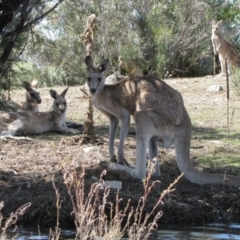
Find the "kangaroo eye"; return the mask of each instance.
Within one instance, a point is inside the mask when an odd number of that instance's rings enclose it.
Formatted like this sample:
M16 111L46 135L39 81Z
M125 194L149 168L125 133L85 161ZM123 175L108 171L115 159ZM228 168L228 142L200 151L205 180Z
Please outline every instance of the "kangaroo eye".
M87 80L90 81L90 77L88 77Z
M101 82L102 78L98 78L98 81Z

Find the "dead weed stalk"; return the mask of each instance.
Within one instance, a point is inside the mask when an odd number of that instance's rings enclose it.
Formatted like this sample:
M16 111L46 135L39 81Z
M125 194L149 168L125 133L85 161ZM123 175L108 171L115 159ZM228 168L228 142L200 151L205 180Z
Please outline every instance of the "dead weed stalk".
M1 228L0 236L0 240L4 240L7 239L6 232L10 227L14 225L14 230L12 231L15 231L17 227L16 223L19 217L20 216L21 216L25 213L26 209L30 207L31 205L31 203L30 202L23 205L19 208L13 213L5 220L1 213L1 211L4 206L4 201L0 202L0 230ZM13 239L15 238L14 236Z
M53 231L51 228L49 234L49 239L53 240L57 240L60 239L61 230L59 226L60 215L61 203L60 198L60 194L57 188L56 187L54 180L54 176L53 176L52 180L54 191L55 189L56 199L56 204L57 214L56 221L56 225Z
M93 114L94 112L91 98L89 94L88 94L86 90L81 89L81 90L84 94L84 97L88 99L89 103L88 107L87 118L85 122L84 123L84 127L83 134L87 135L88 136L93 136L94 134L94 127Z

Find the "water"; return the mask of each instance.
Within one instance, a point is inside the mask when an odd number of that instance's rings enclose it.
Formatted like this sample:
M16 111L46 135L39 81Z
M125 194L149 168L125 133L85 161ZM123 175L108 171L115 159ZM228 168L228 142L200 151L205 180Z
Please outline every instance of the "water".
M195 227L189 226L183 227L176 229L166 229L157 231L152 234L151 240L159 239L164 240L222 240L240 240L240 224L222 224L214 223L212 224L208 224L205 226L199 227L193 226ZM33 231L29 230L20 229L15 232L19 235L13 239L24 240L45 240L49 239L49 233L38 233L37 231ZM70 230L63 230L61 235L62 239L70 240L75 238L75 232ZM8 239L12 239L14 233L9 233ZM102 240L107 240L106 238Z
M212 224L207 224L206 226L198 227L182 227L181 230L172 230L170 229L157 231L154 235L152 239L161 239L182 240L234 240L240 240L240 224L220 224L214 223Z

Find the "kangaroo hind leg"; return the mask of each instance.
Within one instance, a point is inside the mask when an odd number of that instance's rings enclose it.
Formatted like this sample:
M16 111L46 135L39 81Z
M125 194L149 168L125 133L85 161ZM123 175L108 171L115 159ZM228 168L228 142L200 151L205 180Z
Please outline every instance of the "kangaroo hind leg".
M134 175L142 179L146 178L146 156L148 145L150 140L153 136L151 129L151 124L152 126L150 119L147 117L145 112L137 112L134 117L135 117L136 133L136 166L134 170ZM156 151L154 151L154 144L151 145L150 153L151 157L155 156L156 155ZM152 143L155 141L151 140L153 141Z
M21 135L23 133L27 126L27 121L24 119L16 119L16 120L9 124L8 129L7 131L3 131L0 135L0 139L3 140L9 139L20 140L31 140L33 139L23 136L18 136L16 135Z
M117 117L110 115L109 116L110 121L109 134L109 149L110 161L113 162L117 162L117 161L114 149L114 145L116 133L117 129L119 125L119 121Z
M149 141L149 158L152 164L153 162L154 166L154 171L152 175L155 176L160 176L159 160L158 155L158 138L156 137L152 137Z
M118 151L118 161L120 164L129 166L129 164L125 158L124 155L124 143L128 133L130 122L130 115L128 111L124 110L122 110L122 117L120 119L121 130L120 131L120 139Z

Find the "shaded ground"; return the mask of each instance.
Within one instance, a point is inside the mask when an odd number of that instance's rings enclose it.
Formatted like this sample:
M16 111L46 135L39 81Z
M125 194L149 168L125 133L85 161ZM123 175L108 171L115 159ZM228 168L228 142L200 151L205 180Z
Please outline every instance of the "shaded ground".
M61 202L60 219L61 227L73 227L72 207L68 193L62 177L63 172L74 169L81 172L81 168L85 168L86 191L90 188L92 176L99 178L102 172L106 168L104 162L108 160L108 124L105 118L99 112L95 112L95 130L97 137L94 141L82 144L81 136L69 136L52 133L32 136L33 141L20 141L10 140L6 142L0 142L0 201L4 201L3 215L7 217L25 203L31 202L31 206L24 215L19 218L19 224L25 226L44 226L52 229L56 223L56 197L52 182L52 176L55 175L54 181L60 193ZM233 92L230 105L231 121L230 139L234 144L222 140L226 135L226 91L215 93L206 91L207 87L214 84L225 86L224 79L208 78L193 78L191 79L176 79L166 80L168 84L179 90L182 94L186 105L193 122L193 138L191 152L191 156L196 167L203 171L212 172L219 172L240 175L240 167L236 164L239 159L239 132L240 126L239 101ZM173 224L194 223L202 225L207 222L222 221L240 222L240 189L234 186L230 187L222 185L211 185L201 186L191 183L183 178L176 184L175 189L164 198L164 204L158 208L164 212L159 224ZM175 162L174 149L166 150L161 149L158 153L162 156L160 164L162 175L159 179L161 183L156 184L149 197L145 209L148 213L157 201L162 191L168 187L180 174ZM104 180L120 180L123 184L119 194L123 199L122 207L130 198L132 203L135 207L139 199L143 194L142 182L131 177L125 173L108 170ZM67 95L68 105L68 118L74 121L83 123L85 119L88 105L87 100L83 98L79 87L71 87ZM134 164L135 156L134 126L132 125L127 139L125 150L128 161ZM41 110L49 109L52 101L49 96L48 89L40 89L43 101ZM112 190L109 197L111 201L115 202L116 191ZM231 154L231 161L237 160L229 163L225 158L226 153ZM16 91L13 96L23 97L23 91ZM215 155L220 156L224 154L224 159L215 162ZM207 155L213 162L202 161ZM63 88L56 88L60 92Z

